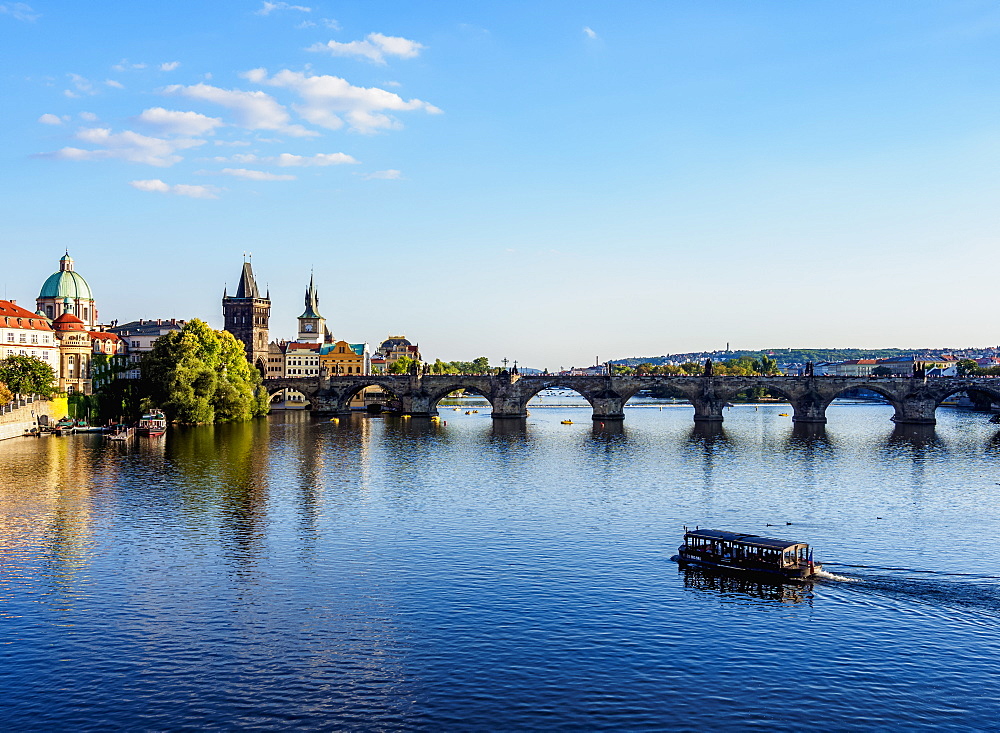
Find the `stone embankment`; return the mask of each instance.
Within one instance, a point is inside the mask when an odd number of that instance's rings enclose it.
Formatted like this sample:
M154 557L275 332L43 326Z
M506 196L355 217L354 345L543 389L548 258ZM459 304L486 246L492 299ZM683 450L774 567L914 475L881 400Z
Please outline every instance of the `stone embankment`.
M67 414L67 400L63 399L29 401L30 397L18 399L0 408L0 440L23 436L33 430L38 428L41 417L43 424L48 421L54 422Z

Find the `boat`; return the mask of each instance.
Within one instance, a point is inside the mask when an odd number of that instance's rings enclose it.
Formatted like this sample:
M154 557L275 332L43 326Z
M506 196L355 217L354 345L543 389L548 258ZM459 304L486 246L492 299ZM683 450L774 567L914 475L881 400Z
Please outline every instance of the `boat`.
M166 430L167 424L165 415L162 411L156 410L152 410L142 416L139 422L137 430L139 434L154 437L164 434Z
M696 528L692 531L685 527L684 542L678 549L678 555L671 558L682 566L687 565L733 572L744 572L767 577L777 580L806 581L814 577L823 567L813 561L812 551L807 543L790 541L728 531Z
M112 426L106 436L109 440L120 441L126 441L134 437L135 432L135 428L122 424Z
M567 425L572 425L574 421L570 420L564 420L560 422L562 423L560 424Z
M64 417L56 422L53 431L56 435L66 435L73 434L76 429L76 423L74 419L69 417Z
M787 413L779 413L778 416L781 417L787 417L790 415Z

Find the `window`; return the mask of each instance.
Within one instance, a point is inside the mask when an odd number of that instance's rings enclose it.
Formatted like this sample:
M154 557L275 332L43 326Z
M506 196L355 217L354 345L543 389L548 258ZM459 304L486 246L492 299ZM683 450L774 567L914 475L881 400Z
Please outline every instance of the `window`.
M31 336L31 343L34 344L38 344L38 334L33 333Z
M19 342L22 343L26 343L27 341L26 334L22 332L21 334L20 332Z

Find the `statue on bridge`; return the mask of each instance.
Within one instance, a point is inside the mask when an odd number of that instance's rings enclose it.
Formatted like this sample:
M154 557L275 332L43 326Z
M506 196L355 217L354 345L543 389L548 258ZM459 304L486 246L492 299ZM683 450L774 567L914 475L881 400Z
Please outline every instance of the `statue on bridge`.
M705 363L703 376L708 377L713 377L713 363L711 358L707 358Z

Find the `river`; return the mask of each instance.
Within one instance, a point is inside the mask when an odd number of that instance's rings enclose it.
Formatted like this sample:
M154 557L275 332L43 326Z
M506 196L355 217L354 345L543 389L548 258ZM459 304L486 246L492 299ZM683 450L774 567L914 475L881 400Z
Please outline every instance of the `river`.
M1000 530L1000 437L984 415L942 408L936 430L895 428L885 405L834 403L826 429L794 430L787 405L735 406L721 429L695 427L690 406L653 402L628 408L625 426L592 426L589 409L553 399L535 405L526 424L493 424L487 409L442 407L440 423L359 416L334 422L296 411L241 425L173 429L163 438L118 445L91 435L0 442L0 720L6 730L348 729L369 730L731 730L815 729L998 730L1000 669L1000 571L992 554ZM671 560L686 523L808 541L831 575L812 585L763 585L680 570Z

